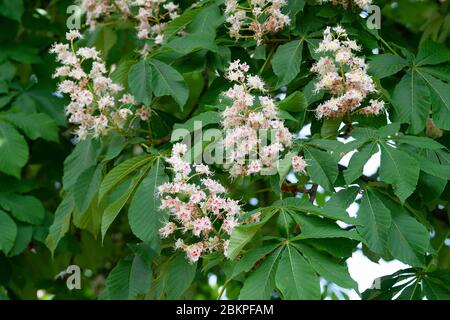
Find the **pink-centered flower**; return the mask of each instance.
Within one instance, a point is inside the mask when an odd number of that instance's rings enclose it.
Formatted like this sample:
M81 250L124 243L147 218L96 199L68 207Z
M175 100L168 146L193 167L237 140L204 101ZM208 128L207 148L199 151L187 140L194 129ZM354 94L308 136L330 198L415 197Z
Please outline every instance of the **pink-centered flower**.
M188 150L187 145L180 143L173 144L171 155L166 160L173 177L171 181L158 185L158 194L161 200L160 209L168 212L168 220L160 230L161 238L168 238L172 237L176 239L174 246L176 250L183 250L189 262L193 263L199 260L204 253L211 252L224 252L227 241L234 227L239 224L239 219L242 211L239 202L233 199L225 197L226 189L221 183L211 178L212 173L209 167L203 164L190 164L183 159Z

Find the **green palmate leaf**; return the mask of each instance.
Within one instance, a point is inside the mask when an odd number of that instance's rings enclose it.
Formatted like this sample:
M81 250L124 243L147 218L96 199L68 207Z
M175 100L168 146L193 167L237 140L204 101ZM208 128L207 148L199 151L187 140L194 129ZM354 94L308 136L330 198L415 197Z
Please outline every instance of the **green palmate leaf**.
M426 228L408 213L405 209L386 197L379 197L391 212L392 220L388 238L388 248L389 250L395 258L413 267L423 267L425 262L425 257L427 250L429 247L429 235Z
M230 239L230 243L228 249L228 258L233 259L237 256L244 247L253 237L270 219L275 213L275 211L272 211L264 214L263 218L260 222L252 224L245 225L241 225L234 228Z
M418 53L414 61L415 66L430 65L434 65L442 63L450 60L450 51L445 45L436 43L430 40L425 40L421 45Z
M304 153L307 163L308 163L307 170L308 175L310 176L313 182L317 183L325 189L330 191L333 190L333 185L338 175L338 171L337 164L333 157L327 152L318 150L313 148L306 148Z
M410 132L414 133L418 133L424 129L429 114L431 101L430 96L430 91L427 86L425 81L415 72L408 72L402 79L398 85L396 86L392 97L393 105L397 114L397 121L411 124Z
M117 166L106 175L102 182L100 186L99 193L99 197L100 201L111 191L119 184L125 180L128 176L135 172L148 163L153 160L152 156L146 154L128 159Z
M293 300L320 300L320 287L319 278L312 267L307 261L294 247L287 245L284 250L278 265L276 273L276 286L281 292L284 299Z
M154 93L157 97L166 96L170 96L177 102L181 109L183 108L187 101L189 96L189 90L186 85L184 79L180 73L172 67L156 59L152 59L150 62L151 68L151 83L152 89Z
M446 180L450 180L450 161L443 159L435 152L428 151L425 156L418 154L412 154L419 162L421 170L433 176L445 179Z
M188 263L186 259L183 254L177 254L175 258L171 261L167 271L166 288L167 298L172 300L173 299L179 299L191 285L196 275L197 263L193 264Z
M0 171L13 176L19 178L21 169L26 163L28 160L29 155L28 146L24 138L13 126L8 123L0 121Z
M214 64L216 68L220 71L224 72L227 68L231 60L231 51L229 47L224 46L220 46L218 47L218 51L214 56Z
M187 29L188 33L204 33L215 34L217 28L224 22L224 18L222 14L220 9L217 4L211 4L200 11L195 17L189 25Z
M286 154L286 155L283 159L279 160L277 170L280 178L279 181L279 182L280 187L283 183L286 177L289 173L292 166L292 158L294 155L294 154L290 152Z
M129 298L144 297L151 287L152 275L151 265L142 257L137 254L133 260L130 272L129 291Z
M279 118L283 120L288 121L298 122L298 120L292 116L289 112L280 109L278 112L278 114Z
M102 165L93 166L85 170L78 178L75 184L73 189L73 193L76 205L77 210L81 213L86 212L91 204L99 188L101 179Z
M355 200L357 195L359 191L359 187L349 187L333 194L329 200L327 201L322 209L323 212L322 215L329 218L342 221L348 224L356 224L356 219L349 216L346 210ZM327 214L333 212L335 214Z
M144 60L141 61L135 64L129 69L128 78L128 85L132 94L133 94L137 101L147 106L151 104L153 96L152 93L152 75L150 64Z
M201 8L193 8L191 7L186 10L178 17L170 22L167 26L164 31L164 40L167 41L177 34L180 31L184 28L190 23L191 23L193 19L201 10Z
M422 67L418 68L419 72L423 72L447 82L450 82L450 66L434 66L430 67Z
M280 46L273 57L272 62L272 66L274 73L278 76L279 80L279 86L288 84L299 74L302 61L303 40L295 40Z
M4 55L10 59L20 63L27 64L35 64L42 63L42 59L39 56L39 51L37 48L26 45L16 43L13 45L5 45L3 48ZM1 61L1 56L0 59Z
M429 202L437 199L441 196L444 191L446 186L449 179L445 179L428 174L424 172L421 172L419 177L418 188L418 192L422 195L424 202ZM450 173L450 167L449 170Z
M58 141L58 130L57 123L51 118L47 115L42 113L12 113L0 115L0 119L4 119L8 121L25 133L25 135L34 140L38 138L42 138L49 141Z
M221 119L221 117L219 113L215 111L208 111L203 113L202 113L191 118L189 120L182 124L175 124L174 126L174 130L179 129L185 129L189 131L189 132L193 132L200 129L212 124L216 124L220 123Z
M127 260L121 260L112 270L108 276L106 280L106 289L108 293L108 297L111 299L122 300L127 300L129 296L129 279L132 262Z
M166 213L159 209L160 203L160 199L157 194L159 186L168 181L163 162L161 158L158 158L156 162L146 177L142 181L132 199L128 213L128 216L131 229L138 238L147 243L155 244L159 243L160 239L158 231L165 219Z
M61 126L65 126L67 122L64 112L64 100L56 97L49 93L49 88L44 88L40 89L36 88L31 90L23 91L21 93L14 102L19 108L25 112L42 112L48 115Z
M124 300L135 299L146 294L150 290L150 286L152 277L151 269L140 256L135 256L133 260L121 260L110 273L106 281L106 289L108 292L109 299L114 300Z
M286 6L283 7L283 13L288 14L291 20L291 25L295 25L296 17L297 14L301 11L302 11L305 5L305 0L288 0Z
M326 203L324 207L324 208L328 207L332 207L346 209L354 202L357 195L359 191L359 188L355 186L351 187L349 187L345 189L343 189L333 194L330 198Z
M378 55L369 62L369 72L376 77L380 79L393 75L397 73L403 69L408 65L408 61L398 56L391 54L381 54L383 55Z
M427 274L426 277L434 283L435 283L450 291L450 270L446 269L439 269L439 268L435 270L434 271Z
M351 277L348 272L346 265L339 263L334 259L330 256L328 256L314 249L309 246L298 243L294 245L297 247L297 248L305 257L308 260L312 267L318 274L344 288L357 289L357 284Z
M350 239L340 238L327 238L323 239L310 239L302 240L301 243L307 244L316 249L324 253L326 253L338 258L346 258L351 257L354 250L358 244L358 242Z
M267 56L267 46L263 44L258 46L257 46L254 51L253 55L253 59L258 60L266 60Z
M111 73L110 77L113 81L115 83L122 84L126 88L130 89L131 93L131 89L129 86L128 80L129 78L129 72L132 66L136 64L136 60L130 60L129 61L130 57L124 57L118 64L116 69Z
M422 164L421 162L421 167L422 171L420 174L418 185L418 193L422 196L425 203L428 203L433 200L437 200L443 193L445 189L450 178L450 168L448 165L447 167L441 166L446 168L446 172L443 172L443 174L430 174L425 172L422 168L422 166L428 166L428 162L433 160L429 160ZM436 165L435 163L431 163L432 165ZM445 199L445 193L443 197Z
M6 254L8 254L14 245L17 234L17 227L14 221L10 218L8 214L0 210L0 251L2 251Z
M361 235L365 244L373 251L379 254L383 254L386 250L386 246L388 238L388 234L391 224L391 216L389 210L374 192L369 189L367 189L363 197L358 213L358 218L359 225L357 226L357 230Z
M450 291L439 283L436 282L429 278L425 278L423 281L424 292L428 300L450 300Z
M328 218L335 220L339 220L348 223L354 223L353 219L348 216L346 209L350 204L344 207L337 201L333 201L327 204L323 207L319 207L312 204L306 199L300 198L291 197L275 202L273 205L273 207L279 210L287 210L291 212L299 212L311 214Z
M96 194L93 199L87 211L83 212L78 211L76 207L73 213L73 217L72 221L75 226L80 229L88 231L95 239L98 237L99 231L101 227L102 217L105 211L106 201L101 203L98 202L98 195Z
M420 168L418 161L406 153L390 146L385 143L380 144L381 150L381 161L379 173L382 180L383 181L392 185L395 194L398 196L402 203L414 192L418 181Z
M0 80L0 94L4 94L8 93L9 89L9 85L6 81L2 80Z
M426 252L429 246L429 237L427 229L420 223L412 217L403 209L401 210L391 211L392 217L392 223L389 235L388 245L390 251L395 258L409 265L420 267L424 266L424 260Z
M196 33L192 34L189 34L185 36L181 37L177 37L170 41L167 46L175 51L183 54L187 54L195 51L205 49L214 52L219 52L219 48L216 44L214 34L204 33Z
M391 138L399 133L400 129L400 123L396 122L398 123L390 123L382 127L377 130L377 136L383 138Z
M126 187L118 197L113 197L113 201L106 208L103 214L102 218L101 227L102 238L103 240L109 228L128 201L131 197L137 187L141 182L143 178L147 173L148 167L143 169L141 173L137 174L131 179L129 184L125 180L124 184Z
M430 138L426 137L411 136L407 135L402 135L404 136L397 136L393 137L394 140L398 142L403 143L414 146L420 148L432 150L437 150L446 148L445 147L445 146L434 140Z
M264 244L248 252L240 259L236 262L232 270L231 274L227 274L227 280L231 280L240 274L244 272L248 272L254 267L257 262L275 250L279 245L279 243L273 243L269 244Z
M23 0L13 0L15 1L7 0L0 0L0 15L2 15L13 20L19 21L20 22L22 15L24 11L24 7Z
M319 79L315 78L309 82L303 89L303 92L308 103L309 104L311 104L321 100L324 96L324 91L322 90L318 92L315 92L315 87L318 80Z
M14 77L17 71L17 70L13 63L7 61L1 64L0 65L0 81L10 82Z
M250 273L250 275L245 281L241 291L239 298L244 300L248 299L255 300L268 300L272 296L272 292L275 287L275 276L277 272L276 268L279 257L282 249L280 248L269 255L254 272Z
M377 278L373 284L376 287L368 289L362 293L362 300L387 300L391 299L405 287L405 284L401 285L396 285L401 281L415 276L415 269L403 269L393 274Z
M291 233L295 226L295 222L291 216L288 212L284 210L280 210L278 213L276 221L276 225L279 233L282 237L288 238L290 233Z
M360 151L355 153L352 157L349 163L348 167L344 172L344 177L347 184L351 184L357 179L362 176L364 167L369 160L378 150L378 145L375 143L371 143L364 146Z
M303 94L303 93L299 91L296 91L290 95L283 100L278 103L278 107L282 110L285 110L291 112L304 112L308 104L306 98Z
M324 119L321 129L321 137L324 139L331 139L329 140L336 138L339 129L342 122L342 118L327 118L329 119Z
M120 154L124 149L127 145L129 141L126 140L125 137L117 135L113 135L109 141L104 141L107 146L107 151L103 159L103 162L107 162L114 159L120 155Z
M422 296L422 290L420 285L416 279L412 284L405 288L397 298L396 300L421 300Z
M31 225L25 224L17 224L17 234L14 245L9 254L10 257L19 255L20 254L27 248L31 241L33 236L33 228Z
M428 85L430 89L431 93L431 99L433 114L433 121L440 129L450 130L450 123L448 120L450 116L450 85L443 82L426 73L420 73L422 77Z
M356 140L357 141L352 141L343 145L345 148L349 144L348 149L346 149L347 152L352 151L355 147L359 148L361 146L365 144L371 139L375 139L379 137L379 135L377 131L371 128L356 128L352 131L352 135Z
M360 240L359 236L354 229L349 231L342 229L333 221L315 216L309 216L301 214L297 214L293 213L291 215L298 224L301 230L300 235L296 236L291 240L294 241L303 239L318 238L347 238L356 240Z
M70 223L72 215L75 205L73 196L69 195L62 200L55 213L54 220L52 224L49 229L49 234L46 240L46 244L52 253L53 254L57 247L59 242L64 236L68 231L70 227Z
M21 195L13 193L0 193L0 207L8 211L10 211L14 218L20 221L36 225L42 224L45 214L45 210L41 202L36 198L32 196L26 195Z
M76 182L79 176L83 171L92 166L96 164L100 145L98 141L94 139L87 139L79 142L72 153L68 156L64 162L64 167L63 186L66 191L71 189Z
M91 47L95 46L106 58L109 52L115 45L118 39L117 34L113 28L110 28L107 24L103 24L98 26L89 33L86 38L86 46Z

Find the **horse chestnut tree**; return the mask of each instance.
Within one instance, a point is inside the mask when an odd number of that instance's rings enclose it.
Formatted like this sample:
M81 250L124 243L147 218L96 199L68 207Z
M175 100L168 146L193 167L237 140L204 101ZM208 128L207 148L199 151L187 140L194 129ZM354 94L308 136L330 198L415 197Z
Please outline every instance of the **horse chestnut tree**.
M15 1L0 0L0 24L13 31L0 37L0 299L68 298L89 299L304 299L347 298L350 291L363 299L450 299L449 245L450 148L450 57L448 23L449 2L398 0L395 6L386 1L246 0L210 0L188 1L149 0ZM398 260L408 267L375 280L373 287L362 292L348 271L347 260L358 251L373 262ZM66 28L66 8L76 4L81 12L78 29ZM81 271L79 287L68 289L69 269Z

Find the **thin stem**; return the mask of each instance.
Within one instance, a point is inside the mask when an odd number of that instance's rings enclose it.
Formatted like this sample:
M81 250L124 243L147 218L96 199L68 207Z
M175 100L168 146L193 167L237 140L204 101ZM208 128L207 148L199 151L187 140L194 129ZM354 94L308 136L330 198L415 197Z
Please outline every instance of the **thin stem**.
M269 55L265 61L259 72L260 76L264 70L271 59L272 55L273 57L274 51L275 53L276 46L273 46L270 51Z
M227 284L228 286L229 281L227 280L222 287L218 295L217 300L220 300L226 289Z
M397 56L401 56L384 40L381 36L378 36L378 38L392 53Z
M437 258L440 252L440 251L444 245L447 238L448 238L450 234L450 230L448 230L446 234L443 238L443 240L435 252L435 253L430 261L424 270L424 273L427 273L430 268L431 268L434 258Z

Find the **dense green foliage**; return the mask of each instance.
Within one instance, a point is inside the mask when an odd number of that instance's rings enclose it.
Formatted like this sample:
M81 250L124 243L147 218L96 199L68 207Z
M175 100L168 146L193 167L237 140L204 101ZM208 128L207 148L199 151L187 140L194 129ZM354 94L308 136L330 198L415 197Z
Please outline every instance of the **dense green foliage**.
M380 279L380 285L361 293L362 299L450 299L450 249L448 245L450 222L450 7L448 1L399 0L396 7L389 1L374 1L383 8L381 30L368 29L359 9L317 4L313 1L286 0L291 25L275 34L269 34L262 45L248 38L237 41L229 37L223 13L223 0L201 0L195 8L189 6L195 1L178 1L183 9L181 16L170 22L164 34L164 42L144 58L138 53L144 43L135 36L135 26L113 14L92 29L85 28L79 45L97 47L112 72L111 78L125 87L139 103L152 109L150 119L131 130L112 131L106 135L75 143L63 109L69 100L56 93L57 81L51 78L57 64L48 52L54 41L65 41L68 0L44 1L0 0L0 205L0 299L36 299L38 289L55 299L214 299L221 296L225 287L228 299L316 299L346 297L345 288L359 290L348 272L346 261L358 249L372 261L399 260L411 267ZM158 230L162 225L156 188L171 177L163 162L171 147L170 136L174 128L186 128L193 133L193 120L202 120L205 128L220 128L220 113L225 107L222 93L231 86L222 76L229 62L238 59L247 62L251 71L265 79L272 96L285 92L287 97L276 104L290 132L295 133L310 125L311 135L295 141L292 153L301 154L308 162L307 173L294 182L286 179L291 169L288 155L281 161L277 175L231 178L222 167L214 165L215 177L227 187L232 197L242 202L247 215L260 211L261 221L236 227L231 236L228 258L213 252L192 265L166 241L161 239ZM326 27L341 24L360 45L387 112L377 116L317 120L314 111L324 98L324 93L313 94L316 77L309 69L320 57L315 51ZM82 289L69 291L64 276L58 277L70 265L79 265L82 271ZM379 169L370 176L363 175L364 166L377 151L381 153ZM354 201L360 206L356 217L350 217L346 210ZM347 167L339 163L344 156L355 150ZM212 274L217 277L217 285L209 286L208 279Z

